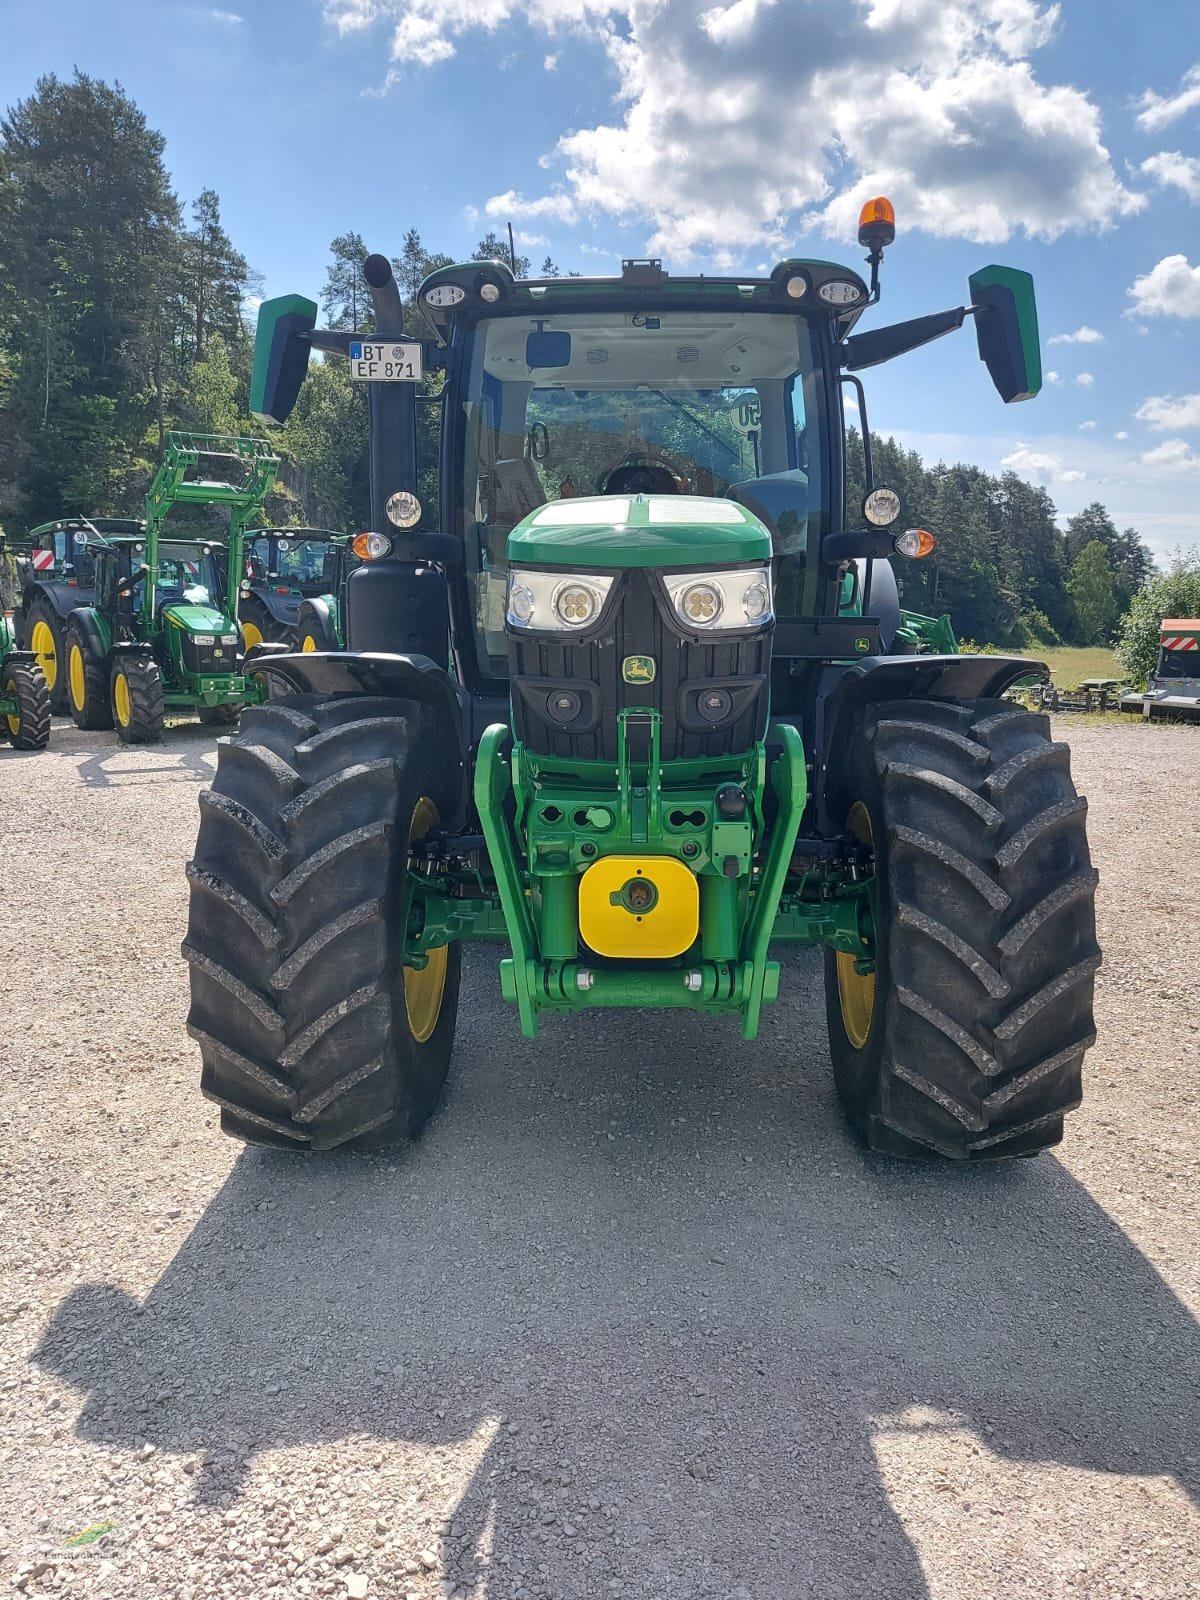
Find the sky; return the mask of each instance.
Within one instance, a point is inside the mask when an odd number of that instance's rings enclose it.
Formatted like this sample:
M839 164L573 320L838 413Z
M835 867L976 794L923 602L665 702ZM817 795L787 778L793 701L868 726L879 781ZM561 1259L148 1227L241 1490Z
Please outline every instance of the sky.
M216 188L228 232L263 279L265 292L320 294L332 236L357 230L371 249L395 254L409 226L431 247L464 258L485 231L512 223L523 253L592 275L617 271L622 256L659 255L670 272L762 273L788 255L862 263L854 227L862 200L882 192L896 204L898 235L883 265L883 299L859 330L963 303L969 272L996 261L1030 270L1036 280L1047 382L1036 400L1004 407L990 386L968 329L866 374L870 425L936 459L1013 469L1048 488L1063 519L1097 498L1162 556L1200 541L1200 27L1195 0L1132 7L1114 0L473 0L224 0L220 7L172 0L0 0L0 106L29 95L41 73L81 70L122 84L165 138L167 164L182 202Z

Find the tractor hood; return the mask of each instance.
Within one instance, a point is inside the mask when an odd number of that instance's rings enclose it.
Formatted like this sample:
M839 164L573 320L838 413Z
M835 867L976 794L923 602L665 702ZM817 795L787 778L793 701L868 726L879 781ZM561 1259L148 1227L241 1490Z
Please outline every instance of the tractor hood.
M540 506L515 527L506 543L509 563L514 566L607 569L650 568L691 570L766 562L771 558L771 539L766 527L750 512L732 500L666 494L662 495L608 495L560 499Z
M174 602L164 606L162 614L165 621L189 634L219 634L233 631L233 625L221 611L207 605L184 602Z

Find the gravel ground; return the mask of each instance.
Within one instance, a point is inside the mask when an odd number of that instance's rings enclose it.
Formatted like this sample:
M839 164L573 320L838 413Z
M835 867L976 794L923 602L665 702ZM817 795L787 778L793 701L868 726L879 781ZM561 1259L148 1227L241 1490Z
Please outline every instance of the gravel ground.
M1200 900L1200 736L1166 727L1070 727L1078 780L1090 797L1106 958L1086 1101L1058 1154L997 1169L946 1170L866 1158L843 1129L832 1094L814 955L787 959L783 994L754 1046L699 1016L614 1013L547 1022L539 1042L523 1045L486 950L470 958L449 1099L420 1144L394 1155L310 1158L242 1150L218 1133L185 1032L184 865L215 748L208 729L172 728L161 747L133 752L59 722L46 755L0 754L6 880L0 929L3 1216L0 1247L0 1587L131 1599L300 1596L601 1600L882 1600L1196 1596L1200 1591L1197 1180L1200 1176L1195 909ZM70 1536L108 1523L106 1536L71 1550Z

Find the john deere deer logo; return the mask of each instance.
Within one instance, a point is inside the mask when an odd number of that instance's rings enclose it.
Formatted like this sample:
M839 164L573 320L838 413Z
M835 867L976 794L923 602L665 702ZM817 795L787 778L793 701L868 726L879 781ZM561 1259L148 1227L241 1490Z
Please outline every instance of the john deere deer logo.
M624 658L622 665L622 674L625 681L630 684L650 684L656 679L656 664L653 658L641 655L632 655Z

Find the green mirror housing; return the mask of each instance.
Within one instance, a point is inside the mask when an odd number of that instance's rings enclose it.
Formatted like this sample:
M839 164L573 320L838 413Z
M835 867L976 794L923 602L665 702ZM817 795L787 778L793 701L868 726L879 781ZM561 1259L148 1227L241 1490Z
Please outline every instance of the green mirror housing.
M968 279L980 357L985 362L994 385L1006 404L1035 397L1042 387L1042 369L1035 294L1032 276L1022 270L992 265L977 272Z
M306 337L315 327L318 308L314 302L300 295L289 295L262 302L258 315L250 387L250 412L260 419L280 423L286 420L294 406L308 366L310 343Z

